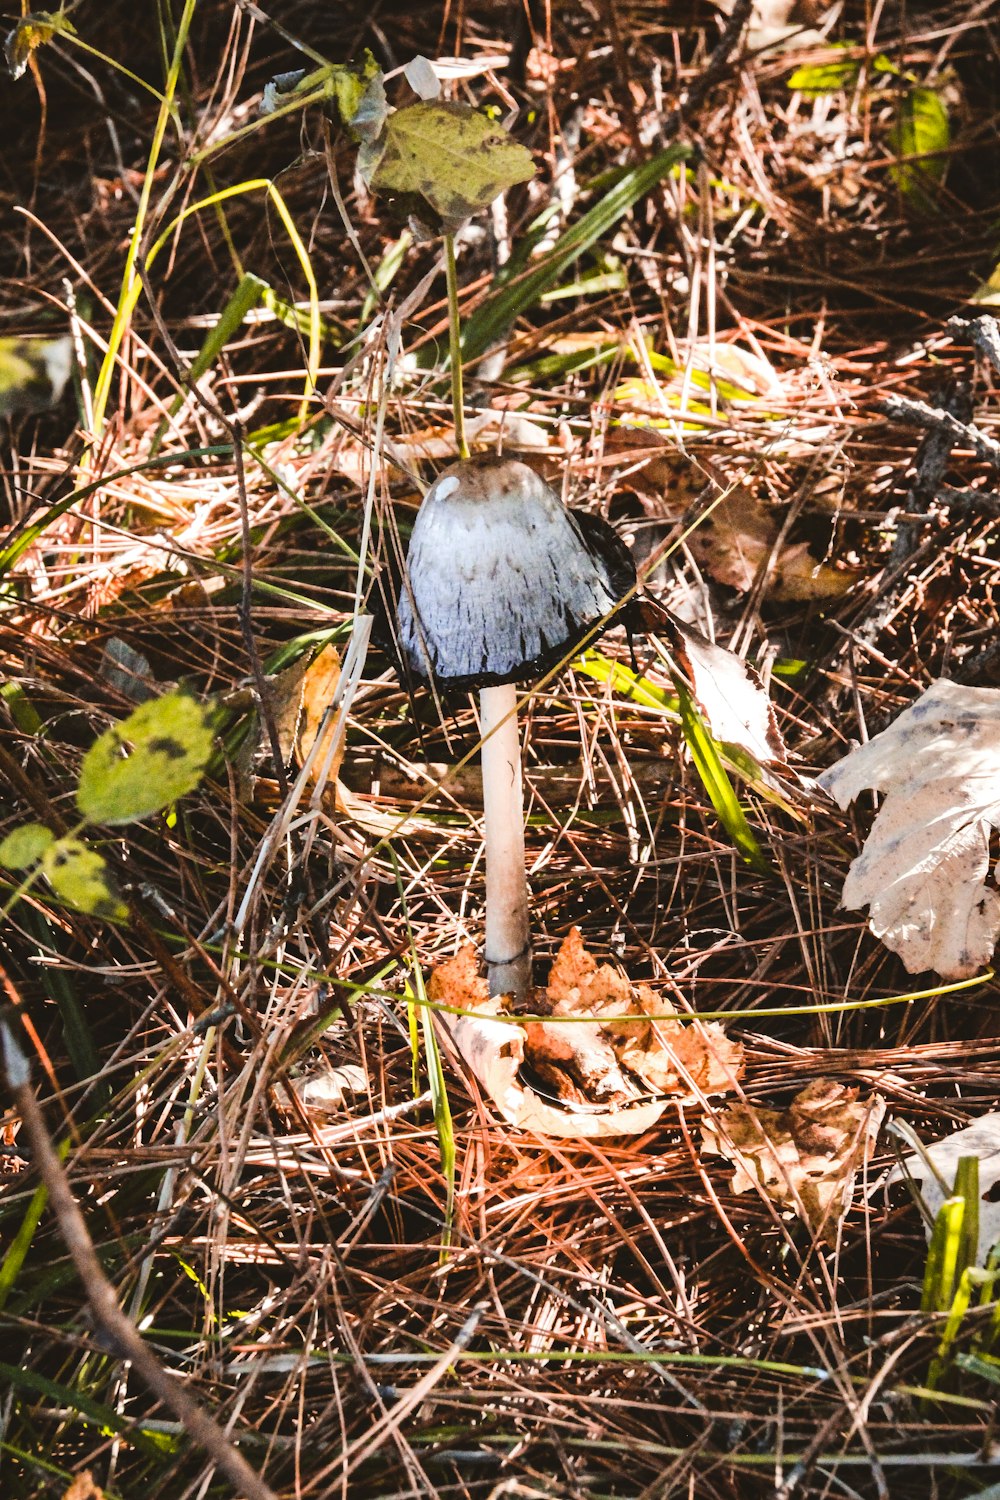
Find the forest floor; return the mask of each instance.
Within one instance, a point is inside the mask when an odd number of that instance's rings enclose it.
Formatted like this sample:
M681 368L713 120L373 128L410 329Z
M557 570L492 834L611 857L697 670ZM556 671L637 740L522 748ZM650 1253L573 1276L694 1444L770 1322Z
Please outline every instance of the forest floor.
M629 644L619 628L600 641L603 676L577 663L523 689L528 860L538 973L576 926L592 952L679 1009L722 1016L745 1058L738 1094L753 1109L781 1109L819 1079L887 1109L876 1147L831 1228L733 1183L732 1163L704 1151L702 1126L727 1100L680 1096L641 1135L548 1139L507 1123L420 1002L432 969L483 935L482 810L475 699L405 691L384 648L361 649L358 622L407 538L425 486L453 454L442 243L394 222L354 175L356 145L321 106L261 117L261 95L275 74L372 53L387 74L417 55L480 59L453 96L497 109L538 170L457 235L472 444L524 453L573 506L604 516L634 550L647 591L764 676L793 768L811 777L878 732L937 678L999 688L1000 532L989 451L896 420L886 400L918 399L1000 438L1000 378L964 324L1000 253L1000 24L995 6L845 5L792 38L731 26L710 7L622 0L557 5L341 6L82 2L3 87L3 336L72 336L72 374L57 405L10 416L0 573L2 835L30 819L67 830L83 754L139 701L178 684L219 706L223 752L196 791L165 812L96 840L130 907L127 922L83 914L7 870L0 962L38 1096L105 1274L154 1351L277 1496L959 1497L1000 1493L995 1300L972 1308L932 1378L946 1313L920 1309L928 1251L924 1221L905 1184L885 1185L901 1146L892 1121L933 1142L999 1107L1000 1013L993 973L957 989L905 967L838 899L873 815L773 798L755 777L733 781L760 858L740 854L696 771L655 642L636 636L637 665L664 700L628 693ZM7 1108L0 1168L0 1494L162 1500L235 1493L229 1480L95 1325L15 1109ZM339 784L298 786L294 717L329 700L329 652L356 652ZM192 22L163 105L176 35ZM209 341L197 396L189 373Z

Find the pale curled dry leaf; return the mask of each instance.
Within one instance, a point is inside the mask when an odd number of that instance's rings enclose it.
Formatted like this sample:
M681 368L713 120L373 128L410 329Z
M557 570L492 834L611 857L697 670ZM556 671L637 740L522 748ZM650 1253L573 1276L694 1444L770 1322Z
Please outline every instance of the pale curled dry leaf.
M989 881L991 828L1000 828L1000 689L966 687L941 678L883 732L820 775L819 784L844 808L864 790L875 788L887 794L860 855L851 863L841 901L851 911L868 904L870 929L914 974L932 969L945 979L969 978L990 962L1000 931L1000 896Z
M303 1075L292 1079L288 1085L280 1083L275 1087L276 1098L283 1107L291 1109L291 1094L293 1090L300 1106L309 1118L321 1118L338 1113L346 1107L352 1097L368 1095L369 1081L364 1068L357 1064L347 1063L337 1066L324 1064L313 1068Z
M547 987L536 990L528 1002L533 1012L553 1017L515 1025L504 1018L503 999L491 999L471 946L433 972L427 992L433 1002L478 1012L475 1016L442 1015L459 1053L509 1122L544 1134L577 1137L611 1136L644 1131L660 1116L667 1097L688 1097L731 1090L744 1069L742 1047L726 1037L718 1026L671 1019L653 1020L670 1007L646 986L634 986L618 968L596 963L575 927L560 948ZM522 1066L556 1102L551 1103L520 1077ZM561 1017L597 1017L568 1024Z
M829 1080L818 1079L797 1094L786 1110L778 1111L737 1103L702 1121L703 1147L708 1154L724 1157L735 1165L731 1189L738 1194L760 1187L779 1208L794 1210L812 1231L834 1244L838 1219L849 1204L858 1167L872 1155L886 1105L877 1096L859 1102L858 1091Z
M939 1141L925 1145L924 1150L931 1166L918 1154L908 1156L888 1174L888 1182L901 1181L908 1175L918 1182L921 1194L933 1221L953 1187L960 1157L975 1156L979 1163L979 1236L976 1264L984 1267L991 1248L1000 1241L1000 1201L995 1200L995 1189L1000 1180L1000 1112L991 1112ZM946 1194L935 1174L935 1168L950 1190ZM929 1243L932 1231L931 1226L925 1226Z
M672 620L674 652L692 690L696 702L713 736L717 741L743 749L761 765L787 766L787 753L772 704L757 672L749 664L729 650L716 644L679 620Z

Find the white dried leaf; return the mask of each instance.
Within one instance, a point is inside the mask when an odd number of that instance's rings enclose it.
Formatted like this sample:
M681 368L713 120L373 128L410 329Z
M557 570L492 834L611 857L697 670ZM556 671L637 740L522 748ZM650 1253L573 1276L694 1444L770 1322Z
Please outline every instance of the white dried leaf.
M619 1107L571 1108L548 1103L538 1094L520 1081L519 1074L524 1062L525 1028L496 1017L442 1015L458 1052L509 1123L543 1136L595 1139L642 1133L656 1123L667 1105L663 1098Z
M759 676L751 666L732 652L714 643L689 626L674 620L675 646L680 663L686 670L697 703L714 738L722 743L738 746L763 765L786 763L786 751L773 708Z
M979 1185L981 1200L979 1207L979 1238L976 1264L984 1266L990 1250L1000 1239L1000 1201L991 1201L991 1195L1000 1179L1000 1113L992 1112L938 1142L924 1146L924 1150L935 1170L919 1155L911 1155L889 1173L889 1182L902 1180L907 1173L919 1182L922 1197L933 1219L950 1193L944 1191L935 1172L951 1187L954 1183L960 1157L975 1156L979 1162ZM931 1235L931 1227L927 1226L928 1242Z
M427 994L434 1003L470 1013L457 1015L443 1009L436 1014L463 1061L509 1123L543 1136L595 1139L642 1133L657 1121L667 1105L665 1099L574 1107L550 1103L520 1078L526 1051L526 1029L497 1015L503 999L488 996L486 981L480 977L474 951L469 945L431 974Z
M349 1063L338 1066L324 1065L318 1066L303 1076L294 1080L291 1085L303 1110L310 1116L335 1114L341 1111L353 1097L366 1095L369 1090L369 1080L364 1068L356 1064ZM290 1106L289 1090L283 1083L276 1086L276 1093L281 1103Z
M403 70L406 80L410 87L421 99L428 100L439 98L440 93L440 83L433 64L425 56L417 55L406 64Z
M933 969L946 980L971 977L990 961L1000 932L1000 896L988 882L990 828L1000 827L1000 690L966 687L941 678L883 732L822 774L818 783L844 808L866 788L887 794L860 856L851 864L841 902L850 911L869 905L869 928L900 958L911 974Z

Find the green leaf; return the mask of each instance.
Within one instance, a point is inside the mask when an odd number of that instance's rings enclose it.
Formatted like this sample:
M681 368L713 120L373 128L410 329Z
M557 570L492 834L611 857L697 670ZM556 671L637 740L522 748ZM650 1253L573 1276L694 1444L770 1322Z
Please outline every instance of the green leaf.
M88 822L116 825L137 821L159 811L195 788L214 749L214 706L200 703L184 692L175 692L141 705L129 717L103 734L84 757L77 793L77 806Z
M76 35L76 30L65 14L42 11L25 16L6 37L4 48L4 54L10 76L16 80L24 74L31 56L39 47L49 42L58 34Z
M687 685L675 678L679 700L682 728L693 763L719 817L734 845L747 864L761 874L769 873L769 865L751 829L721 760L718 747L699 714Z
M816 98L823 95L852 87L859 76L861 64L859 59L846 57L840 60L823 64L807 65L796 69L788 80L787 85L789 89L802 93L807 98Z
M0 862L9 869L16 870L26 869L40 860L54 840L55 836L46 826L36 823L29 823L16 828L6 836L0 846Z
M72 343L69 337L54 339L0 338L0 419L19 412L40 412L57 405L61 398L72 367Z
M950 125L947 109L940 97L932 88L916 87L902 98L897 119L890 133L890 147L899 158L919 158L919 160L899 160L890 167L890 176L900 191L920 213L932 212L936 205L936 189L943 177L948 162L944 154L950 146Z
M33 735L40 733L44 727L42 719L20 684L14 681L9 681L0 686L0 698L5 704L16 727L24 734Z
M118 891L106 861L94 847L77 837L67 836L51 843L42 858L42 871L58 898L77 910L115 922L124 922L128 916L128 909Z
M374 143L382 133L388 114L388 108L381 69L371 52L367 48L360 64L351 63L332 69L329 88L343 123L353 138L360 143Z
M421 100L396 111L389 118L373 152L359 159L359 166L373 190L401 199L401 206L451 233L473 214L489 205L505 188L533 177L535 168L530 153L510 138L501 126L465 104Z

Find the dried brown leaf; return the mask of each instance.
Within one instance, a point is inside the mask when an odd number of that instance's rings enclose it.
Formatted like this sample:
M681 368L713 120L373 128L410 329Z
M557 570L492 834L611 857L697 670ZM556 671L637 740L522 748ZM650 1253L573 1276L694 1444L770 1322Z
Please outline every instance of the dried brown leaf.
M762 566L769 564L777 546L780 528L778 518L762 508L747 490L738 490L719 501L697 525L686 542L693 556L716 581L743 592L752 586ZM838 598L847 592L857 579L854 573L814 560L806 543L796 543L778 549L766 586L767 597L778 602L792 602Z
M812 1231L834 1244L839 1216L849 1203L858 1166L871 1156L885 1107L877 1095L862 1103L857 1092L832 1080L818 1079L801 1091L786 1110L776 1111L738 1103L705 1120L702 1125L704 1148L709 1154L723 1156L734 1164L733 1191L740 1194L758 1186L779 1207L793 1209Z
M90 1470L84 1470L74 1476L64 1493L62 1500L104 1500L104 1491L94 1481Z

